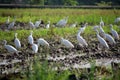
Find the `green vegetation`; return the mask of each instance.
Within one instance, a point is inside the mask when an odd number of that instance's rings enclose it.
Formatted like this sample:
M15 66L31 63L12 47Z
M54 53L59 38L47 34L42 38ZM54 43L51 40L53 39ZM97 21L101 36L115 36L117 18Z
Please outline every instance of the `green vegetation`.
M107 2L101 1L100 3L96 3L96 5L101 6L108 6L112 4L112 2Z
M47 39L45 38L49 38L49 39L56 36L62 37L61 36L65 37L73 35L76 35L78 31L79 28L71 28L67 27L65 28L50 28L49 30L45 29L34 29L33 32L34 38L40 38L41 37ZM15 31L11 31L7 32L3 31L0 31L0 40L5 40L3 39L10 41L14 39L14 35L17 31L18 35L18 38L22 40L23 38L26 39L27 39L27 38L29 35L31 30L17 30ZM94 34L95 36L95 32L92 28L94 27L92 26L88 26L86 29L84 34L86 35L90 34ZM109 26L107 26L102 29L106 30L104 31L108 33L109 31L110 33L110 30ZM118 31L120 34L120 28L119 30L118 26L114 26L114 29Z
M100 17L102 17L104 22L106 23L104 24L113 24L116 17L119 17L120 11L120 10L102 10L96 9L98 10L94 9L84 9L86 10L80 9L0 9L0 23L4 23L9 15L10 17L11 15L10 21L12 21L15 15L17 17L16 20L20 22L23 22L28 23L30 18L31 18L32 22L36 22L34 21L41 19L45 21L46 23L49 19L51 22L51 23L55 23L59 21L61 19L67 16L69 16L68 23L73 23L77 21L78 23L85 22L85 21L89 23L89 25L93 24L91 25L99 24L100 20Z
M9 15L11 23L14 18L15 15L16 17L16 23L18 22L22 22L28 24L30 18L34 23L37 20L42 19L46 24L50 19L51 23L51 27L52 25L52 23L56 23L57 22L61 19L67 16L69 16L68 23L69 24L76 22L78 22L78 27L80 27L79 23L80 24L82 22L88 22L88 25L98 25L100 21L100 17L102 17L104 22L105 22L106 27L104 27L105 29L105 31L109 32L109 28L108 25L110 24L114 24L114 22L115 18L119 16L120 12L120 10L97 10L91 9L93 10L85 9L87 10L79 9L6 9L0 9L0 22L1 24L5 23L6 20ZM76 31L80 28L69 28L69 26L68 24L66 28L50 28L49 30L43 29L37 29L33 30L34 32L34 37L51 37L53 35L63 35L64 37L64 33L66 35L74 35L78 32ZM7 40L12 40L14 37L14 33L17 32L20 39L24 38L23 37L27 38L27 35L28 37L30 31L28 30L15 30L17 31L12 31L8 32L0 31L0 40L6 39ZM91 32L91 28L93 27L87 27L85 34L89 33L90 34ZM118 31L120 30L118 29L116 25L114 28ZM5 36L7 37L4 37Z
M93 25L95 25L99 24L100 20L100 17L103 17L103 21L105 22L105 26L104 28L105 32L109 33L110 31L110 26L109 28L108 24L114 23L114 19L119 16L120 12L120 10L93 10L95 9L90 10L86 9L87 10L77 9L6 9L0 9L0 22L1 24L5 23L6 20L8 16L11 16L10 21L12 21L15 15L17 18L17 22L19 22L28 23L30 18L31 18L32 22L35 22L36 20L43 19L46 23L49 19L51 22L51 23L55 23L65 16L69 16L68 24L69 24L73 23L77 21L78 23L85 22L85 21L89 23L90 26L87 27L84 34L86 35L93 34L95 35L95 33L92 28L93 28ZM26 73L24 73L24 76L22 80L64 80L68 80L68 76L73 73L74 74L75 74L79 77L83 75L84 71L75 70L69 71L70 70L60 71L55 71L52 69L54 65L53 63L53 66L49 66L48 62L46 61L41 62L36 59L32 62L30 62L30 65ZM44 29L42 28L33 30L33 36L36 40L37 39L41 37L47 39L53 38L55 39L62 36L65 37L71 36L72 35L76 35L80 26L79 24L78 27L74 28L70 28L69 25L68 25L64 28L55 28L51 27L50 29ZM6 39L8 42L14 39L14 33L16 32L18 33L18 37L20 40L24 39L26 40L31 30L15 30L10 31L0 31L0 41ZM94 72L96 73L94 64L93 63L89 73L85 73L86 77L90 78L88 79L91 80L95 80ZM101 80L113 80L112 76L106 78L106 75L99 78L101 78ZM119 30L118 26L114 25L114 27L112 27L120 33L120 28ZM30 69L31 65L33 68L33 70ZM22 79L15 79L17 80L21 80ZM15 77L12 79L10 80L13 80ZM112 73L111 75L113 75ZM96 79L97 80L97 77Z
M34 61L32 61L26 73L25 72L27 80L67 80L68 76L70 73L68 70L63 71L59 71L53 70L54 65L55 65L57 64L53 64L52 66L49 65L47 61L40 62L37 57ZM32 70L29 69L32 67Z
M74 80L70 78L69 77L69 76L74 74L77 76L75 77L79 79L77 80L81 80L83 77L83 79L92 80L100 79L101 80L111 80L116 79L114 80L119 80L119 76L116 78L115 79L113 75L117 74L115 73L114 73L110 70L109 69L101 68L96 69L95 66L94 61L91 61L91 66L90 70L88 69L78 69L62 70L53 70L55 69L54 66L55 65L57 64L54 64L50 66L47 61L40 62L38 57L34 56L37 57L34 60L29 62L29 65L26 71L22 71L20 74L16 74L15 76L15 74L11 76L9 76L9 80L14 80L12 79L21 80ZM107 76L107 72L106 74L102 74L102 72L105 72L103 71L107 71L111 73ZM60 67L59 64L57 68ZM118 74L116 75L120 75L120 73ZM97 76L94 75L99 75ZM17 76L22 76L20 77Z

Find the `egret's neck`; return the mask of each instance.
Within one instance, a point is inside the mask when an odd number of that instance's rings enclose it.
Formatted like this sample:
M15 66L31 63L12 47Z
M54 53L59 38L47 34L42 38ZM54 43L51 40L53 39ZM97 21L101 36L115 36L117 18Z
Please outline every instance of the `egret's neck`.
M81 33L81 32L80 30L78 33L79 37Z
M100 24L99 28L103 30L103 29Z

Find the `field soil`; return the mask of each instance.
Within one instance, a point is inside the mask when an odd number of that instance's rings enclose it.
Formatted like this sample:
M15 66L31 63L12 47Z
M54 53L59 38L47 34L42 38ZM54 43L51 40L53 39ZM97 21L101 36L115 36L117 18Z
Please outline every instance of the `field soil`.
M50 47L49 48L41 46L40 45L39 50L37 54L32 53L32 49L29 47L28 46L27 41L26 39L22 39L22 48L20 50L19 54L12 53L8 53L4 48L2 42L0 42L1 43L0 48L1 48L0 55L0 64L1 74L6 74L14 72L19 72L24 69L29 65L29 61L33 61L35 56L39 57L40 62L43 61L47 60L50 65L53 65L54 63L54 67L52 67L56 70L60 69L61 70L69 69L74 68L89 68L91 67L91 63L93 63L97 66L104 66L109 68L110 66L111 68L111 62L115 62L119 63L120 61L120 40L117 40L115 45L114 46L110 46L110 49L106 49L101 47L99 44L98 39L97 41L96 35L90 35L92 34L87 35L81 34L86 40L88 44L88 47L84 47L84 48L79 45L76 39L76 36L74 35L66 37L73 43L75 47L73 49L69 49L65 48L65 46L60 43L60 39L56 37L52 37L52 38L46 40L50 43ZM58 66L59 63L59 68Z

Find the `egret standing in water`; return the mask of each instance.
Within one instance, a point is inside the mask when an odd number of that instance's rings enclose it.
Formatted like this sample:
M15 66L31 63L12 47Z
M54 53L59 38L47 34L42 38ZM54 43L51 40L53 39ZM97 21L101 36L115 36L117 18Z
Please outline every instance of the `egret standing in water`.
M16 48L21 48L21 44L20 41L17 37L17 33L15 33L15 38L14 43Z

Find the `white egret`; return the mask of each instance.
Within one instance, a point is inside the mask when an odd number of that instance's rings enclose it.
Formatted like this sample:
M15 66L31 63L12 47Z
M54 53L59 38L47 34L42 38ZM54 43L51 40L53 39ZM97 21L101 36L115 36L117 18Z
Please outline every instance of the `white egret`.
M68 18L69 17L64 17L66 18L60 20L60 21L55 25L59 27L63 27L67 24Z
M34 26L33 21L32 23L30 18L29 25L31 28L35 28L35 24Z
M112 45L116 44L115 40L114 39L111 35L107 34L105 34L106 40L109 41L110 45Z
M40 23L41 25L41 18L40 20L35 22L35 26L36 28L39 27Z
M21 48L21 44L19 39L17 37L17 33L15 33L15 40L14 41L16 49L17 48Z
M6 24L9 24L10 22L9 18L11 17L9 15L6 21Z
M110 35L104 32L103 28L100 26L99 25L100 31L100 35L105 39L108 41L109 41L110 45L114 45L116 43L113 37Z
M88 23L86 23L83 25L84 26L80 28L82 34L84 32L86 28Z
M45 40L43 38L39 38L38 41L38 47L40 45L44 46L49 47L49 43Z
M99 32L100 36L103 36L101 37L106 38L105 35L105 33L102 27L101 26L100 24L99 29L100 29Z
M100 26L104 27L104 23L102 19L102 18L101 16Z
M49 20L47 26L46 24L46 29L49 29L50 27L50 22Z
M61 44L62 44L67 48L74 48L74 46L69 40L61 38Z
M119 17L115 19L115 23L119 23L120 21L120 17Z
M6 45L7 43L6 39L5 41L4 39L4 46L6 50L7 48L7 51L11 53L15 53L18 52L17 49L10 45Z
M112 35L114 38L114 39L119 40L119 36L116 30L113 29L113 25L111 24L110 23L110 28Z
M96 25L91 29L95 30L99 28L99 27L100 26Z
M8 29L13 29L14 25L15 25L16 17L15 17L13 21L14 22L12 22L8 25Z
M38 51L38 45L33 43L32 45L32 49L34 53L37 53Z
M107 43L99 34L98 30L97 29L95 30L97 33L97 38L101 45L106 48L109 49L109 47Z
M29 37L28 38L28 42L29 44L33 44L34 42L34 40L32 35L33 31L31 31Z
M76 27L77 26L77 22L76 22L72 24L71 23L70 27Z
M79 43L82 47L87 47L88 45L85 39L81 36L80 37L81 30L80 30L77 35L77 39Z

